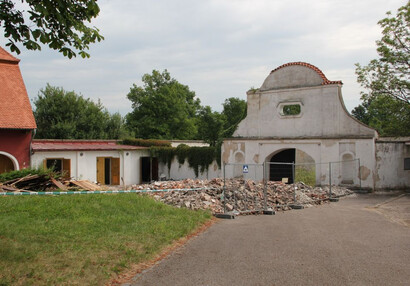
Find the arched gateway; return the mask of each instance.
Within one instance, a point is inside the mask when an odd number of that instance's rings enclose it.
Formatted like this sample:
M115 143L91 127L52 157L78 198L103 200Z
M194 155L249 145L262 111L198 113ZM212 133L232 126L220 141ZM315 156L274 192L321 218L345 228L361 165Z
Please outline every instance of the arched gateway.
M269 181L282 181L286 183L292 183L295 181L302 181L307 184L312 185L316 185L316 169L315 160L308 154L301 150L294 148L287 148L289 149L284 149L274 152L272 155L268 156L267 161L269 165Z
M16 170L15 163L12 159L4 154L1 154L0 152L0 174L3 173L9 172L15 170Z

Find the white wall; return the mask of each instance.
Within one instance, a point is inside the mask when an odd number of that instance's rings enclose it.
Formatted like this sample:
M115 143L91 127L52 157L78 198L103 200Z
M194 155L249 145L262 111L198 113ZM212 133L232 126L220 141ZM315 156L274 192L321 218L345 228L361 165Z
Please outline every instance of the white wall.
M404 158L410 158L410 145L406 145L405 142L396 142L393 141L389 142L376 142L376 170L375 183L376 189L410 189L410 170L404 170ZM407 141L410 142L410 138L409 137Z
M159 163L158 170L159 177L164 176L168 179L176 180L180 180L189 178L192 179L196 178L194 170L190 166L189 168L189 164L186 159L184 164L180 165L177 159L175 157L172 162L170 170L168 168L167 164ZM205 170L202 174L200 170L199 171L197 179L211 179L221 177L221 168L220 170L216 161L215 161L209 166L208 170Z
M374 139L293 139L281 140L259 139L255 140L243 139L229 139L224 141L222 152L222 161L227 164L225 171L227 177L234 177L241 173L241 166L245 164L250 166L251 170L243 177L262 181L264 172L262 167L253 167L253 165L261 165L265 162L269 162L273 155L283 150L293 148L300 150L312 157L315 162L316 172L316 184L321 185L325 185L329 183L329 162L341 162L344 154L351 154L354 159L360 159L361 182L359 178L359 169L358 162L354 162L355 174L352 186L358 187L361 183L362 187L370 188L374 188L373 173L375 166L375 160ZM332 184L341 184L343 179L342 175L342 163L332 163L331 172L332 180ZM237 159L243 157L239 163ZM244 156L237 156L238 153ZM268 176L267 169L265 175Z
M97 166L97 157L107 157L120 158L120 184L130 185L133 184L139 184L141 181L141 169L140 157L148 155L148 152L143 150L122 150L120 151L52 151L54 152L46 151L38 151L33 154L31 158L31 163L32 167L43 166L43 160L47 158L62 158L71 160L71 176L75 179L96 182Z

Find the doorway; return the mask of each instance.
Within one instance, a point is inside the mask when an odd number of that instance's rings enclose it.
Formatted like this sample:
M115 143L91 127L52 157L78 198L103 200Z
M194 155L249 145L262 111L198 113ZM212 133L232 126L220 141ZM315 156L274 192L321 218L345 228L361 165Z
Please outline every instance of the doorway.
M10 158L2 154L0 154L0 174L2 173L6 173L15 170L13 162Z
M141 157L141 182L144 183L148 183L152 181L157 181L158 179L158 159L155 157Z
M97 157L97 182L103 185L119 185L120 183L120 160L119 158L107 157Z
M290 149L286 149L276 154L270 159L269 178L270 181L281 181L286 182L290 184L293 183L293 166L290 164L275 164L278 163L295 163L295 159L296 149L292 148Z

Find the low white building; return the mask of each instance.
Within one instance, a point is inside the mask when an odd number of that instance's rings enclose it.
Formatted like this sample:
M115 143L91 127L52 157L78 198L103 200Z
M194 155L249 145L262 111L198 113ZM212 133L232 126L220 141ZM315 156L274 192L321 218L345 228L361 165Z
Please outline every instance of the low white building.
M47 167L52 167L57 171L64 171L66 177L70 177L80 180L87 180L108 185L125 185L138 184L142 182L145 175L145 180L149 180L150 172L149 148L117 144L115 140L52 140L33 140L32 147L31 166L34 167L42 166Z
M264 177L270 180L284 180L291 183L293 172L291 163L295 163L297 168L302 168L313 173L315 185L329 185L330 179L332 184L375 189L380 188L410 187L410 170L405 170L404 159L410 156L409 145L403 142L401 149L393 151L397 144L388 153L381 144L375 144L378 136L376 131L353 118L345 108L341 92L342 81L329 81L321 70L311 64L300 62L296 62L283 65L273 70L264 81L261 87L247 92L247 116L239 125L232 138L223 140L222 161L225 165L226 177L244 177L260 180ZM390 155L395 152L394 160ZM397 174L401 175L398 181Z

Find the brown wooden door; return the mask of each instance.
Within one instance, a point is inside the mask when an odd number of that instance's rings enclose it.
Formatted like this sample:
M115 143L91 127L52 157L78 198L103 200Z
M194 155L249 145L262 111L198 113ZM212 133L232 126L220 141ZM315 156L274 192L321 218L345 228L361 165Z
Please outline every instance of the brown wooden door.
M120 159L118 158L111 158L111 184L114 185L119 185L120 183Z
M9 172L14 170L14 165L11 159L4 155L0 154L0 174L3 173Z
M63 173L65 179L70 179L71 175L71 159L63 159L62 169Z
M97 157L97 182L101 184L104 184L105 182L105 158L103 157Z

